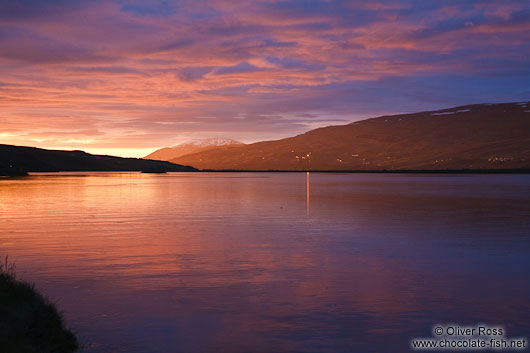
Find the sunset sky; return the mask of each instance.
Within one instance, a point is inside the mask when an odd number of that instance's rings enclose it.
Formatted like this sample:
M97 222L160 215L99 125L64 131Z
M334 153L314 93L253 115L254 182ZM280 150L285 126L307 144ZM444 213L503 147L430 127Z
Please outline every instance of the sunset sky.
M192 138L225 137L247 142L291 136L320 126L341 124L389 113L414 112L472 103L521 101L530 99L530 1L495 1L449 0L377 1L287 0L239 1L231 0L147 1L0 0L0 143L62 149L75 149L125 156L143 156L160 147L173 145Z

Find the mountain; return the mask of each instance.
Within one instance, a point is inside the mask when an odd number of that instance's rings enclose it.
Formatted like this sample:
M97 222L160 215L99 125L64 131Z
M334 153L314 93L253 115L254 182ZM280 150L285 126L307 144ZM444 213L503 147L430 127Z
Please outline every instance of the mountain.
M82 151L68 151L48 150L30 147L26 147L7 145L0 145L0 175L23 175L27 172L82 171L135 171L156 172L179 171L197 171L194 168L165 162L132 158L123 158L110 156L89 154Z
M241 142L230 139L221 139L216 138L212 139L200 139L194 140L177 145L173 147L168 147L160 149L143 158L148 159L166 161L189 154L195 153L221 146L238 146L245 145Z
M202 169L229 170L402 170L487 169L513 169L530 168L530 102L522 103L486 104L467 105L443 110L378 117L341 126L332 126L316 129L294 137L239 146L226 146L173 158L170 162L189 165Z

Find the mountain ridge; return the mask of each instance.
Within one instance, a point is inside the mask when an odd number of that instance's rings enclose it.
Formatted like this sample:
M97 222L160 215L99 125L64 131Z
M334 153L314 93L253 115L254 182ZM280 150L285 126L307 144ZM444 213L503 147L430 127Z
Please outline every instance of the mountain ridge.
M165 161L186 155L203 151L211 148L215 148L221 146L229 146L244 145L244 143L232 139L220 138L212 138L210 139L197 139L189 141L170 147L161 148L144 157L144 159L149 159Z
M424 112L381 116L347 124L317 128L293 137L250 144L223 144L173 159L169 162L146 159L124 158L102 155L94 155L81 151L48 150L31 147L4 145L0 144L0 175L23 175L29 172L76 171L137 171L154 172L212 170L257 171L336 171L383 172L424 171L428 172L461 171L513 171L530 170L530 101L517 103L477 104Z
M219 147L175 158L171 162L192 165L198 169L221 170L345 170L390 170L499 169L511 169L530 168L530 101L529 102L472 104L439 110L376 117L343 125L322 127L293 137L278 140L258 142L242 146Z
M131 158L125 158L103 155L94 155L81 151L47 150L33 147L6 145L0 144L0 175L24 175L28 172L46 172L69 171L143 171L147 172L190 171L197 171L192 167L179 165L168 162Z

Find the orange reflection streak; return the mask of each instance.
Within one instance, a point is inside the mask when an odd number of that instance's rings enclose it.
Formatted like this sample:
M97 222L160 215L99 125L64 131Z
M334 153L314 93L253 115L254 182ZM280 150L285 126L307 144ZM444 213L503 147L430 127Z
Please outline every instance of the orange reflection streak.
M307 215L309 215L309 186L310 188L309 177L310 173L308 171L306 174L306 207Z

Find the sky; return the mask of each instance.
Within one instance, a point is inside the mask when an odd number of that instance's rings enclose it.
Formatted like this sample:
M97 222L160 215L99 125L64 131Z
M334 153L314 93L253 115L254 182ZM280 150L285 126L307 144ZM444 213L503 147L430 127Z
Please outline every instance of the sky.
M526 0L403 0L348 1L334 0L263 0L259 1L209 0L160 1L152 0L0 0L0 143L59 149L77 149L95 153L142 157L160 147L171 146L191 139L218 137L250 142L288 137L322 126L343 124L380 115L439 109L474 103L523 101L530 99L530 2Z

